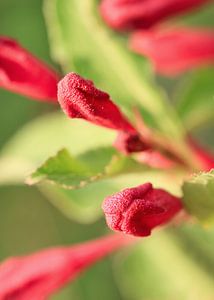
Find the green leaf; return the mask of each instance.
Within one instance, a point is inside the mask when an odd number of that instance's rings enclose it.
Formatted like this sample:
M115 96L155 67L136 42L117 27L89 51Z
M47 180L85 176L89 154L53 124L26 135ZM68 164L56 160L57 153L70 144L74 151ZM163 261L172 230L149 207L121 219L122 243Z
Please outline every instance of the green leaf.
M93 80L97 86L109 93L114 101L121 105L127 116L132 117L132 110L133 106L137 106L142 112L145 119L152 125L157 127L166 134L170 135L179 140L182 139L182 127L174 111L163 93L154 82L149 65L145 58L134 54L128 49L127 43L124 38L108 29L106 25L102 22L98 9L99 5L96 0L45 0L45 13L53 55L56 60L63 63L64 72L75 71Z
M202 299L207 300L212 299L214 292L213 279L199 266L197 261L192 260L188 252L184 252L173 236L163 231L159 231L157 234L153 233L152 237L143 239L136 247L125 253L118 254L117 259L115 262L115 273L117 281L124 299L143 300L141 299L158 300L177 300Z
M200 221L205 224L212 224L214 221L214 170L207 173L200 173L195 175L190 179L183 184L183 201L185 206L189 213L196 217Z
M108 147L112 145L116 135L114 131L93 125L83 120L76 119L70 120L62 113L51 113L37 119L24 126L10 141L3 149L0 156L0 184L17 183L23 183L26 177L31 173L49 157L55 155L56 152L65 147L75 156L83 154L84 152L98 148Z
M91 173L89 168L78 160L72 157L66 149L62 149L55 156L50 158L41 166L34 172L31 175L27 180L27 184L34 184L45 180L52 183L57 183L61 186L67 188L72 188L79 187L83 184L90 180L93 174Z
M56 155L50 158L46 161L35 171L27 179L27 184L34 184L38 183L42 181L46 181L51 183L55 183L64 188L71 189L76 189L81 188L87 184L101 179L106 177L113 176L117 174L125 173L129 171L144 171L146 168L134 161L133 159L116 154L116 151L109 149L99 149L85 153L80 157L75 158L65 149L60 150Z
M178 111L185 124L187 129L191 130L198 127L210 122L213 123L214 117L214 69L210 68L210 69L207 68L192 74L186 82L181 86L180 91L176 97L179 98L178 105Z

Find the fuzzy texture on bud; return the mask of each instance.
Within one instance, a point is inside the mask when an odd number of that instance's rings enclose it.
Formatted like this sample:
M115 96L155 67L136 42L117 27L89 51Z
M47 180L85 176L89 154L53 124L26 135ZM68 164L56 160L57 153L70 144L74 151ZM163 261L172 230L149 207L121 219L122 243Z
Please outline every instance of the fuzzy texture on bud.
M59 78L57 74L46 65L35 57L25 49L20 46L17 42L9 38L5 37L0 37L0 87L16 93L22 94L28 97L44 101L48 101L57 102L57 85Z
M210 0L102 0L100 7L100 12L105 22L112 28L118 30L123 30L144 29L148 28L167 18L183 13L200 6L206 4Z
M73 118L82 118L95 124L101 126L117 130L121 130L126 131L131 133L135 133L136 131L126 118L122 114L117 106L113 103L108 94L100 90L95 87L92 81L83 78L75 73L69 73L59 82L58 87L58 100L64 112L68 117Z
M208 30L184 28L170 29L165 29L161 28L148 31L138 31L132 34L130 41L130 48L137 53L147 56L153 63L157 72L168 76L172 75L176 75L187 70L209 63L214 63L214 32L208 31Z
M44 250L28 256L18 257L11 258L0 264L0 300L45 300L56 291L61 288L70 281L77 277L79 273L102 258L130 242L121 235L111 235L106 237L70 247L60 247Z
M161 189L154 189L151 183L145 183L145 184L132 188L128 188L106 198L103 203L102 208L104 212L108 226L113 230L119 231L136 236L147 236L151 234L151 230L156 227L164 224L168 222L182 209L182 205L180 199Z

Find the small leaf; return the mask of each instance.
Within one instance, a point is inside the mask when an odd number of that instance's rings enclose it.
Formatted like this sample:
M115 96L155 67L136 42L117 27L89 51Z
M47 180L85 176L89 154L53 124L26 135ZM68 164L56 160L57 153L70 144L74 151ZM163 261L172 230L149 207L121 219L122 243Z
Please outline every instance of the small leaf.
M214 170L209 171L211 172L205 173L200 173L195 175L188 181L184 182L183 187L183 195L184 193L183 200L184 204L188 212L194 216L200 221L205 224L212 224L214 221Z
M85 181L89 180L92 174L88 168L82 163L78 160L72 157L66 149L62 149L55 156L50 158L40 167L34 172L31 175L27 180L27 184L34 184L44 180L47 180L53 183L58 183L63 187L67 187L74 188L77 186L81 186Z
M35 171L27 178L26 182L29 184L36 184L40 182L45 181L57 184L64 188L71 189L76 189L81 188L87 184L101 179L107 177L129 172L130 171L142 171L146 170L146 166L140 165L131 158L122 156L110 148L108 149L98 149L91 151L85 153L79 157L75 158L65 149L60 150L56 155L52 157L47 160Z
M111 146L114 140L116 134L111 130L96 126L82 120L76 119L68 120L63 113L56 112L42 116L24 126L21 130L16 133L1 151L0 160L0 167L1 171L0 176L0 184L15 183L23 183L26 177L49 157L61 149L66 147L75 156L80 155L97 148L103 148Z

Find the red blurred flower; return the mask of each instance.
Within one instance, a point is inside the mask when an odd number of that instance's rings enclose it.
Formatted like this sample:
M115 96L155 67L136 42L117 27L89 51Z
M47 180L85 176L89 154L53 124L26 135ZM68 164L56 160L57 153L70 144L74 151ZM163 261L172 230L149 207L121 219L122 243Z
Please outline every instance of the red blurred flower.
M72 118L82 118L95 124L109 128L119 130L126 131L132 134L137 132L134 128L129 122L122 114L117 106L111 101L110 96L106 93L97 89L94 85L92 81L86 80L77 74L73 73L69 73L59 82L58 87L58 100L65 114Z
M100 6L100 11L103 18L108 25L113 28L118 30L145 29L167 18L190 10L198 7L210 1L211 0L103 0Z
M136 236L147 236L151 234L151 230L159 225L167 223L182 209L182 205L180 199L161 189L154 189L150 183L148 183L132 188L128 188L124 190L106 198L103 203L102 207L105 214L107 223L110 228L114 230L119 231Z
M178 28L176 29L156 29L149 31L138 31L132 34L130 41L130 47L136 52L150 58L158 72L167 75L175 75L181 72L203 64L214 62L214 32L208 31L208 30L184 28Z
M25 49L20 46L17 42L9 38L4 37L0 37L0 87L7 89L13 92L19 93L36 99L47 101L57 102L57 89L58 75L52 70L43 63L36 58L30 53Z
M128 240L120 235L111 235L104 238L69 247L54 248L42 251L28 256L8 259L0 265L0 300L44 300L53 293L75 278L79 273L97 261L110 253L126 244Z

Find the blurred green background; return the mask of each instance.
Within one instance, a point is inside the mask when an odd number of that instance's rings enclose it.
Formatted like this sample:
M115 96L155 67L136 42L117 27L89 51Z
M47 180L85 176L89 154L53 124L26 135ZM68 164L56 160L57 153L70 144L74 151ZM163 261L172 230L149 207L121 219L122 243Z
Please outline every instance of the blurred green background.
M172 228L162 232L158 232L151 238L142 242L129 252L125 251L111 258L107 258L92 268L52 299L65 299L90 300L94 299L113 300L125 299L130 300L210 300L214 299L213 287L214 277L214 230L205 231L202 227L190 224L179 228ZM0 190L0 260L9 256L28 253L32 251L54 245L69 244L82 241L102 235L107 231L103 219L90 225L81 225L67 219L54 207L48 201L36 188L24 186L2 186ZM54 66L53 60L51 60L45 24L43 16L41 0L0 0L0 34L10 36L18 39L20 43L41 59ZM20 96L0 89L1 108L0 113L0 147L2 147L19 128L30 120L49 111L55 109L46 104L32 101ZM206 143L208 139L211 148L214 141L210 127L194 133ZM159 81L166 86L172 87L173 81ZM204 292L204 298L200 297Z

